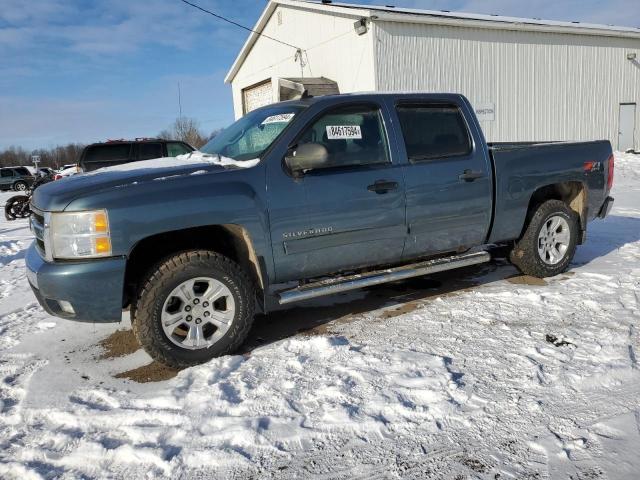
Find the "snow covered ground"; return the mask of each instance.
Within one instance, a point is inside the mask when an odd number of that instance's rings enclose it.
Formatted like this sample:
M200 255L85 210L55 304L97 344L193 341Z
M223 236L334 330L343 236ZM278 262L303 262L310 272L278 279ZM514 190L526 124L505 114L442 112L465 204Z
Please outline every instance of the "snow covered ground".
M167 381L140 383L115 375L149 364L150 358L134 346L121 349L122 356L105 355L99 343L106 338L130 338L126 313L121 325L78 324L50 317L40 309L29 289L24 272L24 251L31 241L26 221L0 223L0 478L394 478L637 479L640 462L640 156L617 155L615 207L608 220L591 223L588 243L579 248L570 272L545 281L522 277L505 262L436 277L436 281L412 281L316 301L259 319L244 354L222 358L179 373Z

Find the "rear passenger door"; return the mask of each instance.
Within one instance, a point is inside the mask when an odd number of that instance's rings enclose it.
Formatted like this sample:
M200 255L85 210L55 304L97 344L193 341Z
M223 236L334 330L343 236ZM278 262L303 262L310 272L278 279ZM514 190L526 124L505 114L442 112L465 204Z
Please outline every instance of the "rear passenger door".
M430 254L465 250L484 243L490 227L492 203L492 174L484 145L475 142L463 112L464 105L449 103L410 100L398 103L395 108L398 118L407 162L405 166L407 220L409 232L403 258L408 259Z

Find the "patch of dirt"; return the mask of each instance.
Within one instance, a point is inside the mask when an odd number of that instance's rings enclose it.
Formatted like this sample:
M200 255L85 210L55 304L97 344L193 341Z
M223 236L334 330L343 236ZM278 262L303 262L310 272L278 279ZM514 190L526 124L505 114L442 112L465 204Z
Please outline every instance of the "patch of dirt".
M518 275L513 277L507 278L508 282L513 284L520 285L542 286L546 286L549 284L545 280L540 278L534 277L527 275Z
M480 461L474 458L462 458L461 463L469 468L475 472L480 473L488 473L489 468Z
M411 313L419 308L419 302L409 302L398 307L393 309L387 310L380 315L380 319L382 320L400 316L404 314Z
M131 354L141 348L131 330L117 330L108 337L99 342L98 345L104 349L104 352L98 358L102 359L115 358Z
M114 377L122 379L123 378L131 380L139 383L158 382L168 380L175 377L180 370L162 364L155 361L151 363L134 369L116 374Z

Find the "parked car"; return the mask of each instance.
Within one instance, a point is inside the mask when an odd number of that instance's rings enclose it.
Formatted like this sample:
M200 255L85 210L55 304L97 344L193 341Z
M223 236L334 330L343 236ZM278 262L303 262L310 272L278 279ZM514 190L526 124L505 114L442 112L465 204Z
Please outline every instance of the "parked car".
M55 180L59 180L63 178L75 175L82 172L77 164L74 164L66 168L64 168L55 173L53 179Z
M40 167L38 170L39 175L53 179L56 173L54 170L48 167Z
M142 161L137 169L119 167L46 185L35 190L31 222L37 239L26 255L27 276L40 303L51 314L80 321L120 322L123 308L129 306L134 333L151 357L179 368L232 352L246 339L255 311L358 288L491 261L489 245L502 245L510 251L509 259L524 273L539 277L555 276L568 268L578 244L585 243L588 221L606 216L611 208L614 159L609 141L561 143L487 143L468 99L456 94L362 94L306 98L263 107L247 114L198 151L162 165Z
M62 166L62 167L57 170L59 172L70 169L70 168L77 167L77 163L73 163L75 164L66 164Z
M34 181L34 177L28 169L19 165L18 167L6 167L0 169L0 190L4 191L8 190L25 191L29 188Z
M182 141L146 138L140 138L132 141L122 140L115 140L89 145L83 150L79 162L79 166L83 172L89 172L100 168L138 161L164 157L174 157L194 151L193 147Z

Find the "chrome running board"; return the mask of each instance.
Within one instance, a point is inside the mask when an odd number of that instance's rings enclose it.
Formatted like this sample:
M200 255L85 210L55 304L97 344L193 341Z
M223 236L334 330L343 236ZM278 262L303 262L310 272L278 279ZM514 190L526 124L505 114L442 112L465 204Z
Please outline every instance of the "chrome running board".
M371 286L444 271L489 262L492 256L487 252L482 251L474 253L435 259L392 268L319 281L291 289L279 292L279 303L283 305L300 301Z

